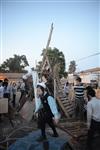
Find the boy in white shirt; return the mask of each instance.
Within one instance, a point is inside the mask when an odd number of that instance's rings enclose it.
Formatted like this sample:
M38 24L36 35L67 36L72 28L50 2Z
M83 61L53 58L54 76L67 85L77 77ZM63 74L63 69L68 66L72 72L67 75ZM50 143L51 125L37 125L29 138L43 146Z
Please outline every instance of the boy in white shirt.
M87 118L88 132L88 141L87 145L88 143L87 147L88 145L88 150L93 150L92 145L93 136L96 134L94 133L96 133L100 134L100 99L97 99L95 95L96 95L94 90L93 89L89 89L88 91L87 89L87 96L89 100L88 104L87 105Z

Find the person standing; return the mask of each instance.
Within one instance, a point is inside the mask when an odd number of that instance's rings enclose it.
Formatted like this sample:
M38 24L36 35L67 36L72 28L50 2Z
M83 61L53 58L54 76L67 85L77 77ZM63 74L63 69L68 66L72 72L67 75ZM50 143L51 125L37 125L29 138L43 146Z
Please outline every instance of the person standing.
M69 92L69 82L66 82L64 86L64 93L68 98Z
M11 86L9 84L9 80L6 78L5 78L3 83L4 91L4 98L8 98L8 101L10 101L11 95Z
M74 87L75 101L75 115L77 119L84 120L84 91L85 89L81 81L81 78L79 77L76 78L76 83Z
M16 97L17 87L15 81L12 85L12 92L13 100L12 101L13 107L15 107L16 101Z
M0 80L0 98L3 98L4 92L3 82L4 81Z
M88 89L87 92L87 96L89 101L87 105L87 119L88 133L88 139L87 144L88 150L93 150L92 144L93 138L96 132L97 133L100 135L100 99L98 99L96 98L96 94L94 90L92 89Z
M54 82L51 75L49 74L42 74L42 82L44 82L50 95L54 96Z
M36 107L35 114L38 114L38 126L41 130L41 136L37 139L39 142L45 140L46 138L46 136L45 129L47 123L52 129L53 131L53 137L58 137L58 134L56 130L54 122L57 123L59 118L59 114L57 108L56 103L53 97L48 94L45 90L46 89L46 85L43 83L38 83L37 86L37 95L38 97L36 101Z
M21 94L19 102L20 102L22 98L25 93L25 82L23 78L20 88Z

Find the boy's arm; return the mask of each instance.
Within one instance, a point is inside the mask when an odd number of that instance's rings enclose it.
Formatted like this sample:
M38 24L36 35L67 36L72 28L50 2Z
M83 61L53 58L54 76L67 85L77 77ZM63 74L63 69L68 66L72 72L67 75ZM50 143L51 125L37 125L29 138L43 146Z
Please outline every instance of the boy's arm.
M60 117L60 115L57 109L57 107L55 99L51 96L49 96L48 99L48 103L53 114L55 119L59 119Z
M92 106L90 102L88 102L87 107L87 122L88 130L90 127L92 116Z
M40 108L41 104L41 102L40 98L36 98L35 103L35 113L37 113Z

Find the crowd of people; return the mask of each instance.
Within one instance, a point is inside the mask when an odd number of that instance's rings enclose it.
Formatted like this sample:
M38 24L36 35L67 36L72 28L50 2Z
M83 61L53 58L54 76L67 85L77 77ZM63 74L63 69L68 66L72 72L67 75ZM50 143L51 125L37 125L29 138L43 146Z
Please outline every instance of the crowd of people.
M7 98L9 102L11 102L13 107L15 108L16 106L16 97L17 91L20 91L21 93L21 98L23 94L23 91L25 91L25 86L24 82L17 82L19 83L13 82L9 82L9 81L6 77L4 80L0 80L0 98Z

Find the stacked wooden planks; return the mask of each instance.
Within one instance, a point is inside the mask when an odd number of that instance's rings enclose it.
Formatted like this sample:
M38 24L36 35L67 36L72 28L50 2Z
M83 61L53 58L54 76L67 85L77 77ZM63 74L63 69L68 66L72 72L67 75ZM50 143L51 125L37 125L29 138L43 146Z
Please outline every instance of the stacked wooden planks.
M65 83L61 81L58 83L57 98L58 104L59 104L66 117L69 118L73 116L74 114L74 101L72 101L70 97L66 96L64 93L64 85ZM74 93L72 92L74 91L70 90L71 93Z
M88 131L86 123L80 122L79 120L79 122L72 119L68 120L64 120L64 121L59 123L58 128L62 129L64 131L69 135L69 139L70 139L69 141L70 145L74 148L72 149L79 150L85 150L86 146L87 139L87 135Z

